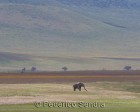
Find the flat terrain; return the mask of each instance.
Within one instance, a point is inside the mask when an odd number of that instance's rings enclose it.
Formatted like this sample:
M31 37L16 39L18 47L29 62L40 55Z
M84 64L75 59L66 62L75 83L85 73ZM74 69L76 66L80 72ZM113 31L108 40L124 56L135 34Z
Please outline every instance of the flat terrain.
M103 81L107 81L126 82L139 82L140 80L140 71L69 71L65 72L48 72L30 73L0 73L0 83L2 84L7 83L11 84L24 83L46 83L59 82L57 83L66 82L90 82Z
M59 72L25 73L24 74L18 73L0 73L0 112L133 112L131 111L140 112L140 78L139 71L83 71L79 72L78 70L74 72ZM65 107L56 107L50 108L47 104L54 102L60 103L63 102L75 103L78 104L79 102L88 103L94 103L96 102L105 106L103 108L99 107L98 108L94 107L71 107L73 108ZM81 92L77 91L73 91L72 84L81 81L85 83L86 89L89 91L85 91L83 87ZM48 103L44 106L44 102L48 102Z
M92 111L99 112L133 112L131 111L139 112L140 110L140 83L138 82L95 82L91 83L85 83L86 87L88 91L84 91L83 88L81 92L77 91L73 92L72 85L74 83L60 83L34 84L0 84L0 112L57 112L88 112L94 112ZM47 104L46 103L44 107L42 102L47 102L51 103L56 102L60 103L63 102L70 102L77 103L81 102L88 103L92 103L96 102L105 105L105 107L104 108L98 107L99 108L85 107L76 107L72 108L64 107L63 108L59 107L51 108L47 106ZM35 104L39 104L39 106L35 106ZM40 107L40 103L41 101L41 105Z

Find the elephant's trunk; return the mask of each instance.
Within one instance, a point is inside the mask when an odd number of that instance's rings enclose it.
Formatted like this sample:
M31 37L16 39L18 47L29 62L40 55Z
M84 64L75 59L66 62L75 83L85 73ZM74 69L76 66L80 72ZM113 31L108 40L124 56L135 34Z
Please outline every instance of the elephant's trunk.
M84 88L87 92L87 90L84 85Z

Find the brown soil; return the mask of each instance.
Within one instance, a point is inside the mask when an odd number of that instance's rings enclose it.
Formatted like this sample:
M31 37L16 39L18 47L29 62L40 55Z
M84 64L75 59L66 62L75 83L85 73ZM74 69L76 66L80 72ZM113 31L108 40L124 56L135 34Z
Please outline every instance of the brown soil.
M140 71L76 71L74 72L68 71L66 72L52 72L28 73L0 73L0 83L3 84L10 84L27 83L52 83L71 82L90 82L101 81L124 82L140 81Z

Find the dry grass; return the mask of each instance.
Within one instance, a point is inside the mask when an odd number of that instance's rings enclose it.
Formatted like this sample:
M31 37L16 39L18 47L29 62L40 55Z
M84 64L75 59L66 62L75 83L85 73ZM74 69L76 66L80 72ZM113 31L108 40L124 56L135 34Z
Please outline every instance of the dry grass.
M116 99L127 100L140 100L140 93L132 92L126 90L125 87L129 85L137 86L139 84L135 85L135 83L114 83L112 82L108 83L104 82L100 82L98 83L94 82L92 83L86 83L87 91L82 90L81 92L78 91L74 92L72 88L72 83L65 83L59 84L55 83L41 84L0 84L0 104L14 104L31 103L37 101L79 101L87 101L104 100L108 99L112 100ZM124 86L119 86L121 85L119 84L123 85ZM116 89L119 88L120 87L120 89Z

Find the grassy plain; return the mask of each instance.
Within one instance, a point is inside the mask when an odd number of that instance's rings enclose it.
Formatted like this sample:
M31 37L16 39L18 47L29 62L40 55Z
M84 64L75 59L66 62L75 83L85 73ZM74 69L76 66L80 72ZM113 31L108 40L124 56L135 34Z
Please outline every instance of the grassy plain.
M133 112L131 111L139 112L140 110L140 82L87 82L85 84L88 91L86 91L82 90L81 92L77 91L74 92L72 88L72 83L51 83L31 84L0 84L0 112L57 112L108 112ZM77 107L79 106L73 107L59 107L51 108L47 106L49 105L42 106L43 102L47 102L51 103L56 102L60 103L63 102L68 102L68 103L72 102L77 104L81 102L86 103L97 103L102 104L105 106L103 108L99 107L98 108L94 107ZM39 105L41 101L41 106L37 107L35 106L35 102L39 103Z

